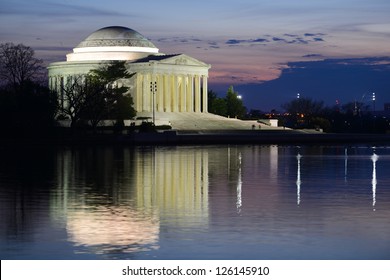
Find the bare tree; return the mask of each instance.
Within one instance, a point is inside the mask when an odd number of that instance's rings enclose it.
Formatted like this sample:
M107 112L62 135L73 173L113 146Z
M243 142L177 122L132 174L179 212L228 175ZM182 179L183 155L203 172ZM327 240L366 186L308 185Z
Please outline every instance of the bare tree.
M34 57L34 51L31 47L25 46L22 44L15 45L12 43L5 43L0 45L0 74L1 82L5 84L9 84L15 87L23 83L36 77L36 76L42 68L42 60L38 59Z
M282 108L292 115L297 115L302 114L306 116L313 116L319 115L323 112L324 108L324 102L322 101L315 101L309 98L300 98L298 99L294 99L291 101L281 105Z
M72 127L76 125L76 124L81 118L84 110L88 92L86 84L83 80L83 78L80 74L80 76L74 76L71 83L69 82L62 86L59 100L60 106L60 112L66 116L70 118Z
M126 118L130 118L135 115L135 111L132 106L133 102L131 96L127 94L128 87L123 86L119 87L115 82L119 79L132 77L135 73L128 74L123 61L121 62L112 62L107 65L103 65L99 68L91 71L85 75L74 76L61 87L61 92L58 93L59 97L60 111L63 115L71 120L71 126L73 127L81 120L88 121L94 129L104 118L122 121Z

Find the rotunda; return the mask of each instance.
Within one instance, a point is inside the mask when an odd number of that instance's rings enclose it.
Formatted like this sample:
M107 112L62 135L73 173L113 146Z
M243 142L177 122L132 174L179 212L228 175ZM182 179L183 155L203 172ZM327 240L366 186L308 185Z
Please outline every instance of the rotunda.
M115 26L110 26L98 30L92 33L75 48L73 49L73 53L67 54L67 61L84 61L88 60L92 61L113 60L123 60L132 61L153 54L157 54L159 51L153 43L136 31L127 27Z

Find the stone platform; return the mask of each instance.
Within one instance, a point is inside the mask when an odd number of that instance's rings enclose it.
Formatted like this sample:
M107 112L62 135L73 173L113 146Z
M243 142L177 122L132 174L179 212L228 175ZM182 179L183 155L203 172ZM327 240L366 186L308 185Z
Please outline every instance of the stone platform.
M283 128L270 126L256 121L246 121L233 118L228 118L208 113L198 113L182 112L178 113L164 112L155 112L155 121L156 125L170 124L173 130L184 131L218 130L253 130L253 124L254 126L254 130L283 130ZM148 118L152 122L152 115L150 112L144 113L137 113L137 118Z

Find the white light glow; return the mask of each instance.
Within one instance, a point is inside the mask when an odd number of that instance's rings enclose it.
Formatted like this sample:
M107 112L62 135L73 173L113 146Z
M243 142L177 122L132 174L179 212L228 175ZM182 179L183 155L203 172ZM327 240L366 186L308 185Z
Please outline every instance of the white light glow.
M108 47L97 47L75 48L74 47L73 52L66 55L68 61L87 61L122 60L127 60L129 61L139 59L145 57L150 54L158 54L159 49L155 48L140 47L120 46L112 46Z
M75 48L73 49L73 53L89 53L94 52L92 53L99 52L135 52L154 53L158 53L160 49L155 48L141 47L121 46L111 46L107 47L93 47Z

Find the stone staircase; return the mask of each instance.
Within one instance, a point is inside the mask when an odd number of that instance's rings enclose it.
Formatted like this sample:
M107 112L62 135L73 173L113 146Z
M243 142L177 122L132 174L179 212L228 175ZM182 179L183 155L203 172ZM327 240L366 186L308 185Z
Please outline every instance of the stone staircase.
M156 125L169 122L174 130L189 130L193 131L210 130L252 130L254 125L256 130L260 129L269 130L277 130L282 128L272 127L265 124L261 124L256 121L246 121L240 120L233 118L227 118L220 116L208 113L172 112L156 112L155 117ZM152 118L152 114L148 112L142 113L137 113L137 117L147 117Z

